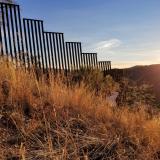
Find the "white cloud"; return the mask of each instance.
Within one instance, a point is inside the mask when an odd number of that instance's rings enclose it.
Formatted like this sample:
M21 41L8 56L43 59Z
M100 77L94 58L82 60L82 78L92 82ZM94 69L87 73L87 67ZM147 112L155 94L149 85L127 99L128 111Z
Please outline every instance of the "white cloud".
M95 43L88 43L87 45L86 41L83 46L84 46L83 50L86 52L92 52L90 51L101 53L106 53L107 50L107 53L114 53L113 50L113 49L118 47L123 43L118 39L109 39L111 40L102 41Z
M123 43L118 39L110 39L110 40L98 42L98 43L93 46L95 46L95 50L97 51L106 49L104 50L110 50L114 48L118 47Z
M96 43L92 43L92 44L90 43L86 44L88 43L84 43L87 45L83 45L83 52L85 53L87 52L92 53L96 53L94 52L98 53L98 60L112 60L113 58L114 57L115 57L117 52L116 51L117 48L121 47L122 42L118 39L114 38L115 39L111 39L104 41L100 41Z

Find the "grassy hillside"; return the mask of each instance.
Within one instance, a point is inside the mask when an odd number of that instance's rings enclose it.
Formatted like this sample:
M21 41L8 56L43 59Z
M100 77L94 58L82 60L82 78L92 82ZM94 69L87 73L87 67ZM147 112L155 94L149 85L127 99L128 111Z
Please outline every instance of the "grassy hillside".
M159 90L160 86L160 64L156 64L158 65L141 66L137 66L127 69L127 73L128 77L134 80L139 82L140 83L144 82L149 84L153 86L153 89L156 95L158 101L159 100L160 102L160 88Z
M124 107L113 107L109 105L104 96L88 89L88 86L83 82L72 85L68 84L65 79L61 77L53 78L51 75L49 79L43 77L38 81L36 80L34 72L28 73L22 69L16 70L12 65L1 62L0 65L0 159L15 160L19 159L26 160L99 160L103 159L130 160L134 159L143 160L160 159L160 115L158 110L150 109L144 106L138 106L134 108Z

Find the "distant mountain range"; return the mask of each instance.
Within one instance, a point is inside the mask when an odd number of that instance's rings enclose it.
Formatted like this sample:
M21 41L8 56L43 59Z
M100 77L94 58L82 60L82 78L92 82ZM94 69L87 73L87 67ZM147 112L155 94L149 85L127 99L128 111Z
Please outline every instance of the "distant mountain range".
M129 68L125 69L127 77L128 77L133 80L137 81L138 83L142 83L144 82L153 86L153 89L155 93L157 100L160 101L160 64L153 64L155 65L140 66L136 66Z

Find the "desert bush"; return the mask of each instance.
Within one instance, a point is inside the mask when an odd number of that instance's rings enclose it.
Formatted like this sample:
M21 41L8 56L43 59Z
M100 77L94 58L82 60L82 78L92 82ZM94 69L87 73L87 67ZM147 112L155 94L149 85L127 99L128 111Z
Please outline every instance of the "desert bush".
M98 95L103 95L105 97L111 95L111 92L117 91L119 87L118 83L116 83L110 75L104 75L104 73L97 69L93 70L94 69L85 68L81 68L80 70L73 73L72 72L72 77L71 82L81 83L81 82L85 83L86 87L90 90L95 92L97 96Z

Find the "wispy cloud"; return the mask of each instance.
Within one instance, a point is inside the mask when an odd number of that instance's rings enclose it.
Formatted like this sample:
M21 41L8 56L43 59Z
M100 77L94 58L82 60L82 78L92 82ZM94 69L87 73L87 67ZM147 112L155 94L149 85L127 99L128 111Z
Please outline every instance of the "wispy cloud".
M94 43L91 44L91 43L86 44L88 45L84 45L84 51L89 52L93 51L94 52L100 53L101 54L105 54L106 52L112 54L114 53L114 49L115 49L121 46L122 42L121 40L114 38L115 39L110 39L105 41L101 41Z
M98 50L96 51L100 50L104 49L103 50L105 49L106 50L110 50L114 48L118 47L123 43L118 39L110 39L110 40L98 42L99 43L95 44L95 50Z
M122 46L120 45L123 44L121 40L114 38L112 39L111 39L103 41L95 42L91 44L92 43L88 43L88 44L84 46L83 51L86 52L94 52L98 53L98 59L101 60L112 60L110 59L114 56L113 55L115 56L116 50L117 49Z

